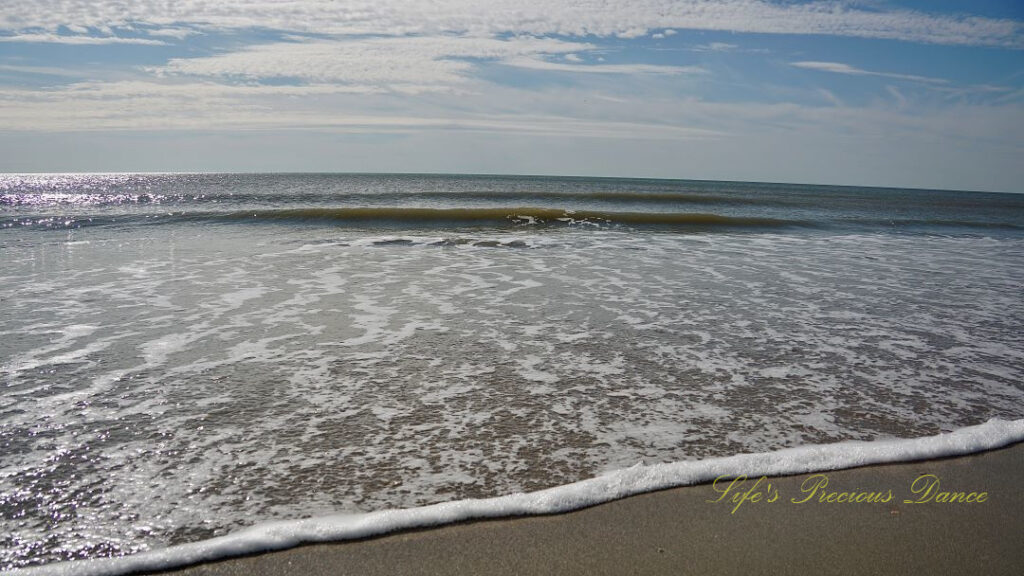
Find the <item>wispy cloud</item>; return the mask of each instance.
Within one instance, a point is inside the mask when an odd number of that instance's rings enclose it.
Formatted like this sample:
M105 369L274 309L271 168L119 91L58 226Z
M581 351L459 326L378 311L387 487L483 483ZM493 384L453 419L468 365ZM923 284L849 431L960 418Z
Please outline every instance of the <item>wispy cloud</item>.
M844 102L832 92L826 89L820 88L822 89L818 89L818 93L828 102L837 107L841 107L846 106Z
M146 30L146 34L150 36L165 37L176 38L178 41L200 33L195 30L183 28L157 28Z
M0 72L8 72L20 74L26 74L72 78L82 76L81 70L74 70L69 68L65 68L48 66L32 66L10 65L0 65Z
M569 54L594 48L592 44L540 38L517 37L504 40L459 36L437 36L433 37L390 37L352 40L316 40L304 42L282 42L253 46L239 51L203 58L173 59L164 66L149 69L160 75L180 75L259 80L276 78L374 87L407 91L412 90L427 91L442 90L465 82L476 61L496 61L543 54Z
M666 123L658 119L592 118L538 111L529 114L445 108L434 109L412 104L401 114L370 110L326 113L322 108L308 106L289 97L300 95L347 98L366 95L358 89L326 85L300 86L233 86L204 82L160 83L154 82L83 82L59 89L43 90L0 89L0 125L14 131L85 131L108 130L284 129L329 130L341 133L410 134L428 131L463 131L542 136L655 140L701 139L723 137L723 132L686 123Z
M166 42L158 40L145 38L131 38L111 36L65 35L50 33L35 33L33 34L18 34L7 36L0 36L0 42L41 43L78 45L132 44L137 45L166 45Z
M691 50L698 51L728 52L737 50L740 47L736 44L720 42L713 42L694 46Z
M701 74L706 73L705 69L695 66L680 66L637 64L570 64L527 57L519 57L505 60L501 63L511 66L536 70L578 73L611 74L656 74L660 75Z
M791 62L792 66L800 68L838 74L861 76L870 76L888 78L931 84L948 84L947 80L939 78L897 73L871 71L858 68L843 63L833 62L807 61Z
M886 88L887 92L894 98L899 108L904 108L907 106L908 100L896 86L887 85Z

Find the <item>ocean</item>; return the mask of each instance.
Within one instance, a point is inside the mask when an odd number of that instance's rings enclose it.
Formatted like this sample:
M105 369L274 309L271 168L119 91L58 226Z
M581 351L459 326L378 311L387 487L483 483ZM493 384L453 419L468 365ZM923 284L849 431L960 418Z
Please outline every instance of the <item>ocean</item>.
M952 432L1020 439L1024 412L1024 194L1011 194L700 181L507 176L286 174L0 174L0 570L181 549L287 522L333 518L335 524L384 510L446 510L508 495L570 486L663 466L683 467L822 445L837 463L865 444L892 446ZM598 499L626 492L589 482L585 491ZM115 561L95 573L116 573ZM901 447L892 458L913 457Z

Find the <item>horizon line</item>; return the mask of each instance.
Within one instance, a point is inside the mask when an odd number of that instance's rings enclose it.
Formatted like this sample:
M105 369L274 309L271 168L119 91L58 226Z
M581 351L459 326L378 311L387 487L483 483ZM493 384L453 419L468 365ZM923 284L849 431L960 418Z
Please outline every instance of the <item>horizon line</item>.
M959 192L985 194L1022 194L1024 191L966 189L896 186L821 183L813 182L791 182L748 180L722 180L703 178L677 178L642 176L593 176L566 174L536 174L489 172L412 172L302 171L222 171L215 170L152 171L66 171L46 172L24 171L8 172L0 171L0 177L15 176L37 176L50 175L55 176L78 175L111 175L115 174L149 176L162 175L234 175L267 176L282 175L367 176L450 176L518 178L587 179L594 180L645 180L671 182L694 182L773 185L811 187L858 188L931 192Z

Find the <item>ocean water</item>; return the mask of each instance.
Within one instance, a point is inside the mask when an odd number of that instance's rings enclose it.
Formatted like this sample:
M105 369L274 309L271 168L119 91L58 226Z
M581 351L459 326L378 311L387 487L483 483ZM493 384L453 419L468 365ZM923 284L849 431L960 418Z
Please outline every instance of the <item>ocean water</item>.
M222 537L258 524L417 507L559 487L634 466L700 461L816 445L930 436L988 422L1024 419L1024 195L715 182L576 178L402 175L108 175L0 175L0 569L127 555Z

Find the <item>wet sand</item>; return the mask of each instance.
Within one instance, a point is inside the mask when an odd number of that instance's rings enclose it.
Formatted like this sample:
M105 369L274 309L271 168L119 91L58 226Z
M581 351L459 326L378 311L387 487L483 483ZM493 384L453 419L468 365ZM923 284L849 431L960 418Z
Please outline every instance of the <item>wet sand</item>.
M710 485L685 487L636 496L567 514L469 522L427 530L414 530L361 541L304 546L295 549L209 563L167 573L184 576L214 575L265 576L280 574L331 575L491 574L834 574L838 575L971 574L1024 574L1024 442L1010 447L967 457L860 468L826 473L829 493L848 493L854 499L866 492L859 502L823 502L821 487L809 500L803 489L822 480L807 474L766 480L758 485L763 495L761 501L746 501L733 512L732 491L717 503L721 494ZM987 493L984 503L941 503L935 492ZM911 504L904 501L927 499L922 490L928 478L918 481L919 494L912 490L915 480L930 473L940 482L928 502ZM889 502L865 502L872 495L881 500L890 491ZM755 483L753 478L741 488L744 493Z

